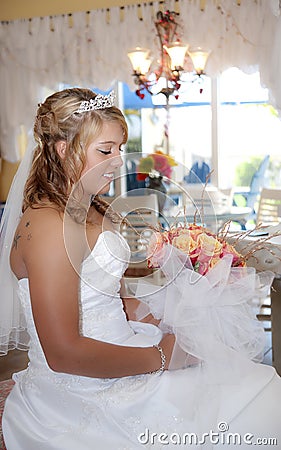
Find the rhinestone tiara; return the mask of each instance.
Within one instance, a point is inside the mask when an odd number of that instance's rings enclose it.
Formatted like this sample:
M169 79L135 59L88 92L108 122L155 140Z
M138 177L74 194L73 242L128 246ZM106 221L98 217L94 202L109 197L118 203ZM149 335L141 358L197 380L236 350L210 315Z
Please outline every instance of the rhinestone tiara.
M107 95L97 94L95 98L88 101L82 101L79 107L74 113L82 113L94 110L96 110L108 108L114 106L115 95L114 91L112 91Z

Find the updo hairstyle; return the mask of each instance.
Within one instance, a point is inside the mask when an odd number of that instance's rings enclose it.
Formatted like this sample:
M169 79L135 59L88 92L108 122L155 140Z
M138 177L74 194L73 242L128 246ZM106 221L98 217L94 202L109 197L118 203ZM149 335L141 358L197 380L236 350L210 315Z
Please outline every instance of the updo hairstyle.
M81 113L76 112L83 101L88 101L95 98L97 94L88 89L76 88L61 90L48 97L45 102L39 105L34 126L34 137L37 144L35 150L31 170L25 186L23 208L23 212L28 207L41 207L50 203L56 206L60 211L64 211L72 189L79 181L86 162L86 149L95 137L101 132L104 121L112 121L119 122L122 128L124 137L123 143L127 142L128 134L127 124L124 117L120 110L114 106ZM92 203L103 215L108 207L107 203L96 195L93 199ZM60 141L66 141L65 157L61 159L56 149L56 144Z

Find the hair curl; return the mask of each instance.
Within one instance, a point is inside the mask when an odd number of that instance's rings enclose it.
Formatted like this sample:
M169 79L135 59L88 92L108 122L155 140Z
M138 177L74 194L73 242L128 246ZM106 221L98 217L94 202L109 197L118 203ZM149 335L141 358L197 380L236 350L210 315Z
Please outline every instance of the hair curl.
M34 137L37 144L34 153L31 170L25 186L23 206L23 212L29 207L41 207L51 204L57 207L59 211L64 212L72 189L79 181L86 162L85 150L91 142L101 132L103 121L116 121L120 123L124 136L124 144L127 140L128 131L125 119L121 111L116 106L86 112L78 114L76 112L82 101L88 101L95 98L97 94L88 89L76 88L61 90L48 97L45 102L39 105L34 125ZM108 203L96 195L93 200L92 204L103 216L108 208ZM56 144L60 141L66 141L65 157L61 159L56 149ZM118 216L111 213L112 218L115 222Z

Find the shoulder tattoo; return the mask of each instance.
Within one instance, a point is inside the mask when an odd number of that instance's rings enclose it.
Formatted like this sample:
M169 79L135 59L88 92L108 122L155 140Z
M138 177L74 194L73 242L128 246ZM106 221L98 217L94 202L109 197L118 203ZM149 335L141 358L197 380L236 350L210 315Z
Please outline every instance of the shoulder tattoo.
M17 249L18 243L18 241L21 237L22 236L18 233L17 233L14 238L12 247L13 249Z
M30 233L28 233L27 238L27 240L30 240L32 236L32 234ZM27 221L25 225L25 226L27 229L30 225L30 221Z
M15 236L13 242L12 248L15 249L19 248L18 247L18 243L19 239L23 237L19 230ZM29 232L26 237L27 237L28 242L32 237L32 234ZM25 228L28 228L30 225L30 221L27 221L25 224Z

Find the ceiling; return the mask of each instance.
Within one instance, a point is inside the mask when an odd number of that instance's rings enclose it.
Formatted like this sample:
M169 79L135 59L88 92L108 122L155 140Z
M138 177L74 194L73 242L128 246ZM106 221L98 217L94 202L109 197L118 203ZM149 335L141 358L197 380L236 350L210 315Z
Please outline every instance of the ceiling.
M9 21L24 18L40 17L53 15L57 15L97 9L121 6L125 6L130 4L145 3L145 0L66 0L50 0L46 1L30 0L1 0L0 11L0 21Z

